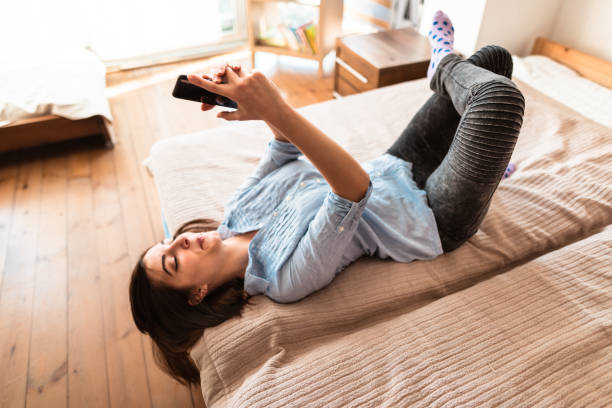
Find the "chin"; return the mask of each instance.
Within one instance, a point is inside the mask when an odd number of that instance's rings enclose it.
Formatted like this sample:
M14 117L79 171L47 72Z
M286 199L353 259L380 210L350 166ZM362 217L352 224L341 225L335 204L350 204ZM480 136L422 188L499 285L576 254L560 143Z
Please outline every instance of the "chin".
M212 240L215 242L215 245L220 244L222 244L223 240L220 235L217 231L214 231L211 235Z

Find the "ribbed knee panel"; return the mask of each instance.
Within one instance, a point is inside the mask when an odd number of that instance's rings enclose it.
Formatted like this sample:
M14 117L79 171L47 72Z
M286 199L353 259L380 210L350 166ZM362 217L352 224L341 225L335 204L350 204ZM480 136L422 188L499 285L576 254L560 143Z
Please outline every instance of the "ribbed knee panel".
M468 104L468 108L461 120L449 151L451 160L450 164L458 173L475 182L483 183L498 182L501 178L509 162L521 128L525 105L524 97L514 84L498 81L491 81L477 86L472 92L472 96Z

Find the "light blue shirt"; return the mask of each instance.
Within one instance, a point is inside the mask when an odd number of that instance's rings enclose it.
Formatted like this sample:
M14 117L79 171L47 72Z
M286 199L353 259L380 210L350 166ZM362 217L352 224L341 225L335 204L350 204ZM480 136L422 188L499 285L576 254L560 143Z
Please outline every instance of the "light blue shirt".
M249 258L244 281L245 291L251 295L263 294L276 301L283 303L296 301L328 285L339 272L362 255L376 256L382 259L389 258L399 262L410 262L416 259L430 260L443 253L434 215L427 203L425 192L417 187L412 176L412 164L388 153L361 164L371 177L366 195L358 202L353 202L334 193L319 171L309 162L300 158L301 152L294 144L273 139L268 144L264 154L253 173L235 192L225 207L224 220L217 229L223 239L259 228L248 247Z

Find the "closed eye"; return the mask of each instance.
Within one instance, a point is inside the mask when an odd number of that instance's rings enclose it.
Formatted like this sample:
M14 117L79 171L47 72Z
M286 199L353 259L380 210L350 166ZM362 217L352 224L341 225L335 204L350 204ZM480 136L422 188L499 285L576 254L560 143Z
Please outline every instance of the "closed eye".
M172 274L166 269L165 260L166 256L167 255L163 254L161 260L162 268L168 275L172 276ZM174 257L174 271L177 272L178 272L178 259L175 255ZM160 241L161 246L162 245L164 245L164 240Z

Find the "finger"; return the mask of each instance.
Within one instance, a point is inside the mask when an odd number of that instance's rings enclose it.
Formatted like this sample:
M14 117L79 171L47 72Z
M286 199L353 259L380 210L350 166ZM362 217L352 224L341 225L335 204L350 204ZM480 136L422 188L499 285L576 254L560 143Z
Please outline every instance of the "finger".
M228 66L225 71L225 73L230 83L237 80L239 77L239 76L232 68Z
M224 69L227 67L231 68L234 72L238 73L241 69L241 66L238 64L232 64L228 62L226 62L222 69Z
M223 74L225 70L225 66L220 66L215 68L211 71L215 74L213 75L221 75Z
M219 112L216 116L219 118L224 119L229 121L234 120L240 120L241 118L241 113L238 109L234 111L223 111Z
M226 65L222 65L215 69L214 74L214 82L219 83L226 83L225 79L226 71L227 67L230 67L230 65L226 63Z
M210 75L211 81L218 83L222 82L222 76L218 71L214 70L212 70L209 75Z
M242 67L238 64L228 64L228 66L229 66L236 72L238 72L241 68Z
M205 74L201 76L207 80L211 81L215 83L220 83L222 82L221 77L220 77L213 75Z
M235 70L235 71L241 79L242 78L247 76L247 72L239 66L238 65L238 70Z
M189 74L188 77L189 82L204 89L221 95L226 96L232 99L231 95L227 94L226 87L221 84L215 84L214 82L204 79L197 75L193 74Z
M239 64L230 64L232 65L228 65L239 77L243 77L246 76L244 71Z
M226 68L226 67L230 64L226 62L226 63L219 65L217 69L219 73L220 72L222 74L224 73Z
M223 75L222 73L218 73L214 75L213 80L216 83L222 83L223 81Z
M201 110L203 111L207 111L213 109L215 105L208 104L206 103L202 103L201 106Z
M214 108L215 105L214 104L210 104L206 103L203 96L200 98L201 106L201 110L203 111L207 111L213 108Z

